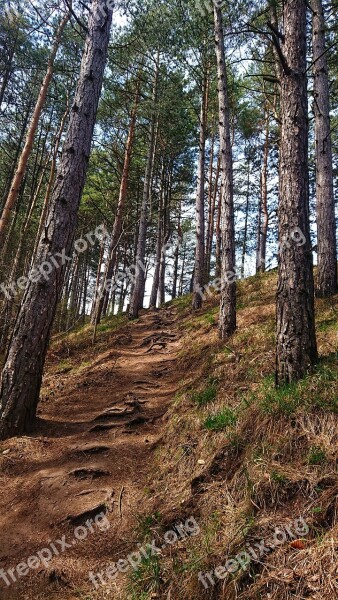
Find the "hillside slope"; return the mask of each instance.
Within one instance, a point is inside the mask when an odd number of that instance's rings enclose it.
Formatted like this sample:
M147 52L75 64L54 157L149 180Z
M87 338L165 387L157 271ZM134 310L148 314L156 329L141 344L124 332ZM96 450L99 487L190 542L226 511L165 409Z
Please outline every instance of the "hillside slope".
M114 597L123 600L225 598L290 600L295 598L330 599L338 597L337 550L338 435L337 336L337 299L317 301L317 333L321 359L317 369L301 383L275 391L273 383L274 361L274 293L276 278L274 273L240 282L238 330L226 346L217 336L217 297L211 298L199 313L191 314L189 297L180 298L157 312L144 311L139 321L129 324L121 316L102 323L96 345L91 347L89 326L65 338L55 340L51 347L40 408L40 419L33 435L1 443L1 565L10 580L8 569L49 547L64 536L71 545L47 560L7 586L0 578L0 598L101 600ZM94 521L102 512L101 527ZM83 540L74 537L75 531L83 536Z

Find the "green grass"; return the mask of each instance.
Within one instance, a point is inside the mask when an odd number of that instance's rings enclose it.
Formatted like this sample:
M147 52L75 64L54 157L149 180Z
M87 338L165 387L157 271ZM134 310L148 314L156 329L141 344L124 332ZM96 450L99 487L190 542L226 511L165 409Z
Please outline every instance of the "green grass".
M208 324L213 325L215 324L215 316L214 314L210 312L211 313L207 313L204 318Z
M263 411L269 414L280 413L288 415L292 414L300 404L301 396L301 389L304 384L303 382L292 384L287 384L276 388L274 382L274 376L268 376L263 383L263 397L261 401Z
M170 301L165 304L168 306L174 306L178 308L180 310L184 310L192 305L192 294L188 294L183 296L182 296Z
M160 524L162 518L160 513L156 512L154 514L148 515L138 515L138 523L137 530L139 538L145 541L151 537L153 527Z
M204 406L216 399L217 393L217 388L215 384L214 383L210 383L210 385L203 390L199 392L194 392L191 397L194 402L199 406Z
M209 415L204 422L204 427L212 431L221 431L227 428L235 425L237 421L237 415L229 408L227 407L222 410L214 414Z
M287 480L287 478L282 474L275 470L271 472L271 480L277 483L284 484Z
M313 373L309 375L299 382L283 385L276 388L273 376L269 376L263 380L261 387L258 391L263 412L274 415L282 414L289 416L295 413L298 408L319 409L328 410L334 412L338 412L338 395L335 393L334 384L338 380L337 373L337 365L335 365L333 355L320 362Z
M158 592L161 582L161 576L160 557L156 554L143 559L138 568L132 572L130 583L128 587L133 599L138 600L142 599L146 600L148 597L152 597L152 593Z
M331 330L332 329L333 331L338 329L337 317L331 317L333 318L324 319L318 322L317 325L317 330L323 332L327 332Z
M61 373L62 372L68 371L73 369L73 365L70 359L63 359L58 363L57 367L57 371Z
M310 448L308 456L308 464L311 465L318 465L322 464L327 461L326 460L326 454L320 447L314 446Z

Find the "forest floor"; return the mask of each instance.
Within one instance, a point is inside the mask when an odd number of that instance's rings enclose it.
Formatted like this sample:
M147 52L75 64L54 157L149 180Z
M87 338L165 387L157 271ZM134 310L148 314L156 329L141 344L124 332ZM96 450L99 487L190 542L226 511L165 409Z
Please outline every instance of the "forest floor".
M238 329L227 345L219 341L217 331L218 297L209 298L201 310L191 314L191 297L180 298L157 311L142 311L140 319L129 324L125 316L107 319L99 326L97 342L92 346L90 325L51 341L36 428L30 436L8 440L0 444L0 570L0 600L104 600L112 598L120 600L185 600L208 599L331 600L338 597L338 435L337 298L316 301L318 343L321 362L301 383L275 390L273 381L275 340L275 272L238 283ZM229 559L236 568L232 575L221 569ZM17 578L8 587L3 576Z
M155 312L145 312L138 321L123 325L97 348L85 345L80 349L78 341L69 346L66 341L54 346L49 354L37 426L32 436L11 440L1 446L0 534L1 538L0 565L6 572L41 552L47 563L21 577L15 572L16 581L7 586L4 580L0 580L0 599L79 598L75 590L83 585L91 586L87 573L99 571L99 565L126 557L134 548L131 544L131 532L137 524L136 517L140 509L154 450L162 434L161 420L176 392L180 375L172 366L181 343L175 329L175 311L171 308ZM92 516L94 521L83 541L74 539L74 530L81 538L86 532L75 528L84 524ZM101 528L95 525L95 515L106 513L110 526L105 533L105 519L98 519ZM63 535L71 546L63 549L60 541ZM52 543L61 555L55 556ZM46 548L54 555L52 561Z

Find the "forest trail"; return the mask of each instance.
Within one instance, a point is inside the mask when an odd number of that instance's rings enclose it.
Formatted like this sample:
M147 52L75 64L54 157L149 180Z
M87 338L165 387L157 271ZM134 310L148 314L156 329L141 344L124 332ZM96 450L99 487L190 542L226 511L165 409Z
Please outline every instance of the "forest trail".
M97 572L101 564L124 558L135 549L132 544L137 512L142 508L149 471L153 464L154 450L162 434L162 418L175 394L181 376L174 363L180 348L175 309L169 308L158 311L144 312L140 319L119 329L103 353L95 355L90 363L78 369L62 368L51 373L51 366L56 358L51 351L44 387L48 392L40 405L38 426L32 436L10 439L1 447L0 458L1 471L0 514L1 539L0 567L7 571L53 543L59 550L61 545L54 542L64 537L71 546L51 560L47 568L33 569L6 588L4 581L0 580L0 599L79 598L73 591L89 585L88 572ZM74 529L102 511L106 512L110 525L109 531L88 531L85 541L74 540Z

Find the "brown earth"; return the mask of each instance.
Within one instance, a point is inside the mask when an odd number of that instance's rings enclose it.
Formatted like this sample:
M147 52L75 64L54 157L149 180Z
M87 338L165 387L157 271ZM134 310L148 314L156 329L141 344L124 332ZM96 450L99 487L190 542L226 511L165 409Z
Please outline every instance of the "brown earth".
M115 580L115 592L106 596L104 591L96 592L88 578L89 571L95 573L112 561L125 558L134 550L136 517L148 492L146 487L149 472L153 466L154 452L162 434L162 418L175 394L181 376L175 363L180 345L174 308L154 312L145 312L137 322L126 325L111 338L104 351L97 353L97 349L85 347L74 359L80 367L65 366L60 368L60 358L57 353L50 352L37 425L32 435L7 441L0 448L1 485L0 494L0 565L11 585L7 587L4 577L0 578L0 598L4 600L57 598L61 599L119 597L123 576ZM36 568L19 577L15 567L52 544L60 553L52 558L46 567L32 563ZM103 532L95 523L77 531L80 537L87 535L83 542L74 538L75 528L103 511L109 520L109 529ZM9 571L12 567L16 581L12 583ZM68 546L63 548L60 541L64 535ZM89 589L88 595L83 595L82 589Z

